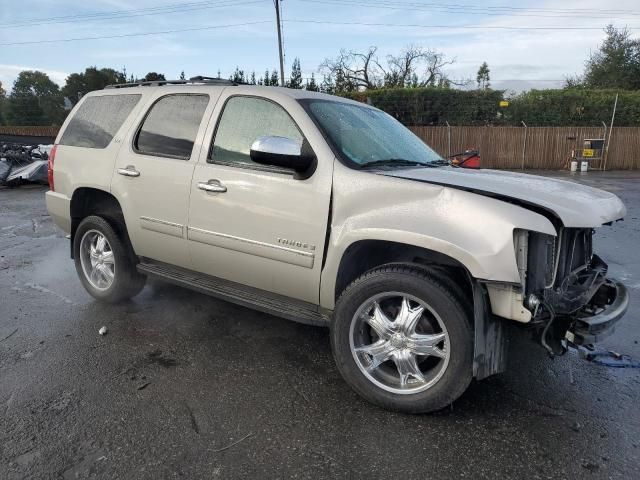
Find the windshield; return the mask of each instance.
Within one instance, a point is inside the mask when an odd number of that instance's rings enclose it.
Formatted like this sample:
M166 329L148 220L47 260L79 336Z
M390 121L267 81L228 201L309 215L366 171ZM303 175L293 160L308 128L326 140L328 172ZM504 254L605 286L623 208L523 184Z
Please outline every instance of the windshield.
M341 154L360 168L370 165L383 166L396 166L419 165L434 166L448 164L444 159L399 122L389 115L374 108L335 101L323 100L313 100L305 102L309 112L317 123Z

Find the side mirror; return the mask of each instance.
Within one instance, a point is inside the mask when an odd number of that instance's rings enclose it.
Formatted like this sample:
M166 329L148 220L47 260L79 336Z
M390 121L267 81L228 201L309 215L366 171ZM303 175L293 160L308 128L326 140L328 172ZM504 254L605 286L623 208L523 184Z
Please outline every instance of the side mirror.
M253 142L250 149L250 157L252 161L261 164L293 169L298 174L302 174L310 171L316 162L316 158L306 140L301 144L297 141L289 138L277 136L262 136ZM309 175L302 178L307 178Z

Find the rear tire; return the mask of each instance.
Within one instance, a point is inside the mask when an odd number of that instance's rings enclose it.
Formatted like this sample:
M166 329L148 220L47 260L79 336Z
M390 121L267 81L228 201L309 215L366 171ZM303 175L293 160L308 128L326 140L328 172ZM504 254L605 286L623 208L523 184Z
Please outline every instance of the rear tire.
M116 303L130 298L138 294L143 288L147 278L136 270L136 258L128 239L125 235L117 233L109 222L101 217L93 215L83 219L75 232L73 244L74 260L77 273L84 287L88 293L98 300L109 303Z
M346 288L337 302L331 329L332 350L339 370L345 380L356 392L369 401L384 408L407 413L421 413L439 410L451 404L467 389L472 377L473 345L473 332L468 312L457 295L430 273L413 267L397 265L387 265L365 273Z

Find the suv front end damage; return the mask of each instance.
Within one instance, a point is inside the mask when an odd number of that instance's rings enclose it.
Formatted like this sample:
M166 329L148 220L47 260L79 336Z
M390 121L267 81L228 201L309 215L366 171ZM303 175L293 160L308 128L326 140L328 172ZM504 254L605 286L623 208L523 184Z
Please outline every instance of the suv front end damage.
M607 277L608 265L599 257L593 253L593 228L561 228L556 237L534 232L516 231L516 245L526 244L526 269L523 278L524 304L532 314L531 323L540 330L540 342L552 354L562 354L566 349L566 343L577 345L591 345L613 333L616 322L626 313L629 301L627 289L621 283ZM526 235L526 241L521 240ZM524 266L519 262L519 268Z

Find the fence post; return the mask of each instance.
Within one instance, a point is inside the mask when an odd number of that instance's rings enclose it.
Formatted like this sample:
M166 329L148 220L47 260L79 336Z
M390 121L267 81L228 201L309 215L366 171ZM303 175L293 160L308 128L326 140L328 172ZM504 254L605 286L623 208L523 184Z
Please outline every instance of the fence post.
M452 157L451 156L451 127L448 121L445 121L447 127L448 145L448 158Z
M609 132L605 150L604 157L603 167L603 171L606 171L606 169L608 158L609 146L614 123L618 99L618 93L616 93L613 110L611 122L609 129Z
M524 138L522 150L522 160L521 169L524 170L525 168L525 160L526 146L527 142L528 128L525 122L521 120L521 124L525 127L524 134Z

